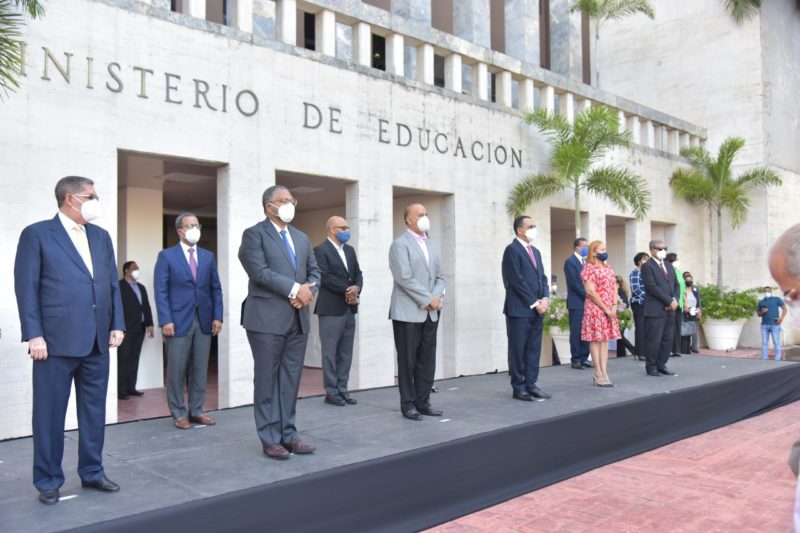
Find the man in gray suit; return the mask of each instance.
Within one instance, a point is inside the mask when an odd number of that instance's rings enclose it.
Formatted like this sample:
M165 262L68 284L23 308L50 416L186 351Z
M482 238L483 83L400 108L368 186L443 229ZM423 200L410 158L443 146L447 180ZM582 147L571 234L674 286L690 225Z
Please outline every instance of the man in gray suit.
M258 435L262 442L264 453L272 459L287 459L290 453L306 454L315 452L315 446L300 440L295 425L296 404L310 323L308 307L320 281L320 274L309 238L302 232L288 225L293 219L297 202L287 188L279 184L266 189L261 199L267 219L244 231L238 257L249 278L248 294L242 308L242 324L246 330L254 361L254 412Z
M407 230L392 243L389 254L390 267L394 280L389 317L393 323L394 337L398 360L398 376L402 415L409 420L421 420L423 416L440 416L443 412L431 407L429 399L434 379L436 356L436 336L445 288L445 283L438 254L427 238L430 223L426 208L420 204L411 204L405 208L404 217Z

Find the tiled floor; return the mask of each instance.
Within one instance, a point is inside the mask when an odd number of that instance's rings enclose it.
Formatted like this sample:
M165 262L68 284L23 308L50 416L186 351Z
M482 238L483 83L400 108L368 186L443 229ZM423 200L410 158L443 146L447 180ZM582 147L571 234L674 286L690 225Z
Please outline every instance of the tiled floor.
M595 470L434 528L434 532L522 532L527 533L560 531L579 532L720 532L792 532L792 513L796 482L786 463L791 444L800 437L800 401L765 414L666 446ZM724 354L747 358L752 352Z

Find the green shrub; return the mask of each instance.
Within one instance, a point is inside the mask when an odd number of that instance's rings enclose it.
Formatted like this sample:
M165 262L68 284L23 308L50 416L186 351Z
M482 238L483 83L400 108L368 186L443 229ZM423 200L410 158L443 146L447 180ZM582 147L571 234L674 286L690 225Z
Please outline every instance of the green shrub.
M551 300L548 308L544 315L544 331L549 333L553 328L557 328L563 331L569 331L569 318L566 299L556 297Z
M730 290L724 287L720 288L715 285L705 285L700 288L701 298L702 321L708 319L737 320L750 318L756 314L757 297L755 289L742 291Z

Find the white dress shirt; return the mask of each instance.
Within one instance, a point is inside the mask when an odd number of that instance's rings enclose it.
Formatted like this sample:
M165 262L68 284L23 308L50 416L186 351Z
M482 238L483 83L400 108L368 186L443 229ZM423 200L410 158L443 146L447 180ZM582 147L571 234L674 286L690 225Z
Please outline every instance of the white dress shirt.
M199 269L199 259L196 246L190 246L186 244L181 240L179 243L182 249L188 265L190 263L190 259L189 249L194 249L194 257L196 264Z
M344 250L342 245L338 244L332 239L328 236L328 241L333 245L337 252L344 265L346 270L350 271L349 270Z
M426 260L426 263L430 264L429 252L427 246L427 236L424 237L416 233L410 229L406 229L414 238L421 250Z

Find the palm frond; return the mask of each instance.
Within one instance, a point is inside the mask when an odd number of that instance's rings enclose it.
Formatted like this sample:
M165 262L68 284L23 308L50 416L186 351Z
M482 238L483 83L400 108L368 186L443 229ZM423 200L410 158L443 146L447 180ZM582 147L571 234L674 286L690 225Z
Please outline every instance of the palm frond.
M553 143L566 142L572 137L572 127L564 116L554 114L545 109L539 108L525 115L522 121L526 124L536 126L546 139Z
M736 154L744 147L745 143L744 139L739 137L727 137L719 147L717 159L712 165L712 171L719 187L721 183L730 180L731 174L731 167Z
M738 186L736 183L728 183L724 185L720 192L720 206L727 211L731 219L732 228L736 228L742 225L746 219L750 203L748 193L746 189Z
M507 202L507 212L514 217L522 215L532 203L555 194L569 187L569 183L562 177L557 175L539 174L535 174L526 177L513 188Z
M688 146L680 149L680 155L689 160L690 164L696 169L702 172L708 172L714 162L706 149L701 146Z
M554 170L568 180L577 184L581 175L587 171L592 161L591 155L585 145L577 142L570 142L568 143L557 144L554 148L551 160Z
M775 171L766 167L757 167L741 174L734 182L744 189L749 189L757 187L779 186L783 184L782 180Z
M622 210L630 212L639 220L644 219L650 207L650 192L647 188L646 180L640 176L627 169L613 166L601 166L591 170L587 175L583 185L586 190L598 196L605 197Z
M573 12L579 11L587 14L591 18L598 18L601 12L601 3L597 0L573 0L570 5L570 11Z
M607 20L619 19L631 15L640 13L645 15L651 19L655 19L655 12L653 8L650 4L649 0L610 0L606 2L604 17Z
M736 23L740 25L745 21L754 17L759 13L762 1L763 0L724 0L725 7L731 15Z
M698 170L693 168L680 168L675 170L670 178L669 183L676 195L691 204L711 204L715 191L713 183L708 179L705 174Z
M19 87L19 77L23 59L21 48L21 28L25 25L24 13L19 10L20 6L32 18L40 18L44 13L44 7L39 0L0 0L0 98Z
M596 159L603 152L616 147L626 147L630 145L631 135L629 131L620 131L618 115L605 106L601 105L592 107L580 113L576 118L573 126L574 136L577 141L587 145L592 160Z

